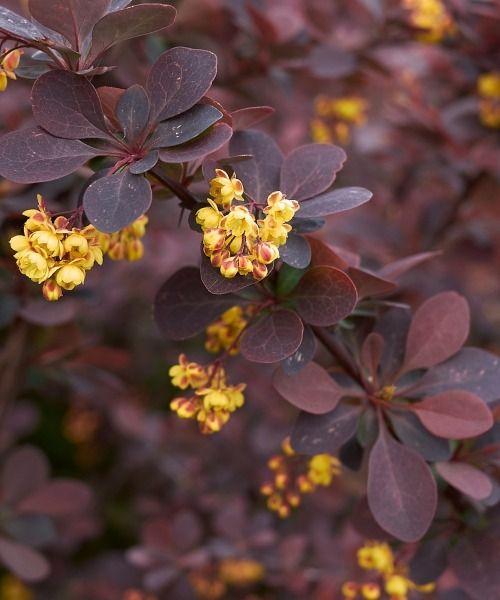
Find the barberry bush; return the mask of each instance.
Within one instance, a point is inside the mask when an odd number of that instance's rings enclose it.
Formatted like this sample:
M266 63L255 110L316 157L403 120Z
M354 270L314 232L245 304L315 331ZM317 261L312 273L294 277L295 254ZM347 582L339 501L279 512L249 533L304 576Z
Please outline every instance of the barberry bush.
M499 600L500 450L500 203L500 10L498 3L461 0L247 0L180 0L174 3L121 0L4 0L0 10L0 177L0 600L418 600Z

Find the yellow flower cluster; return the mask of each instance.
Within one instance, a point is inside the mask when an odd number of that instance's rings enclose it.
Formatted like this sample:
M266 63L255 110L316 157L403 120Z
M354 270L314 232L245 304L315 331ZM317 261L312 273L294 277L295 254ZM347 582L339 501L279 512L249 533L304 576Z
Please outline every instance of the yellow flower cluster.
M204 253L209 257L212 265L217 268L224 277L232 278L238 275L245 276L251 274L257 280L263 279L268 274L268 265L280 257L278 247L286 243L288 234L291 230L289 223L299 208L299 203L294 200L289 200L278 190L268 196L265 206L261 206L264 219L258 219L256 214L258 205L252 201L250 210L246 205L232 205L234 200L243 201L244 188L242 183L234 174L231 178L224 170L216 169L216 177L211 180L208 200L209 206L199 209L196 214L196 221L202 228Z
M450 14L441 0L403 0L403 6L410 11L410 22L413 27L423 30L416 35L419 41L430 43L438 43L444 38L454 33L455 29L455 25Z
M368 102L364 99L358 96L349 96L337 98L333 98L323 95L318 95L314 102L314 112L316 116L311 120L311 135L314 141L320 143L332 143L337 142L343 144L349 143L351 136L351 132L354 127L359 127L365 124L367 119Z
M260 489L261 493L267 497L267 507L272 511L277 513L280 517L285 518L291 514L292 510L301 504L301 494L306 494L315 491L319 486L326 487L330 486L335 476L339 475L341 471L340 463L337 458L328 454L321 454L315 455L309 459L295 453L290 443L288 436L282 443L282 453L272 456L268 462L269 469L274 472L274 479L263 484Z
M228 422L230 415L244 404L244 390L247 384L228 385L226 381L226 374L224 369L216 363L206 366L190 361L182 353L179 357L179 364L171 367L169 371L173 385L183 390L190 388L194 391L194 395L187 397L177 397L171 403L171 408L180 418L197 420L202 434L211 434L217 432Z
M33 594L29 588L21 581L12 575L6 574L1 578L0 585L0 600L32 600Z
M230 588L245 587L256 584L263 580L265 573L264 566L259 562L251 559L231 558L227 558L203 570L193 572L189 577L190 582L198 597L207 600L218 600L226 596Z
M207 327L206 334L205 349L211 353L218 353L223 350L227 351L229 355L234 356L239 352L239 337L245 328L252 313L251 308L243 308L239 306L234 306L223 313L219 319Z
M64 290L71 290L84 283L86 274L96 263L102 265L103 253L99 243L96 229L91 225L82 229L70 227L69 220L62 216L53 219L47 211L42 197L38 195L38 209L27 210L22 214L28 217L24 225L24 235L17 235L10 239L11 248L15 251L15 257L20 272L35 282L43 285L43 294L46 299L51 301L60 299Z
M392 550L387 543L370 541L358 550L357 555L358 565L365 570L378 572L379 582L359 583L351 581L344 583L341 590L343 597L347 599L379 600L384 592L390 600L407 600L410 591L418 591L424 593L429 593L435 590L435 583L430 583L423 585L417 585L407 577L407 566L403 564L396 564Z
M500 72L483 73L479 78L477 85L480 98L479 107L479 113L482 124L491 128L500 128Z
M142 215L130 225L114 233L109 234L98 232L98 236L99 242L104 253L110 258L115 261L120 260L136 261L141 259L144 254L144 247L141 239L145 236L148 219L147 215Z
M14 49L16 50L7 51L4 56L0 60L0 92L6 91L9 79L13 80L17 79L15 71L19 66L20 60L22 54L22 50Z

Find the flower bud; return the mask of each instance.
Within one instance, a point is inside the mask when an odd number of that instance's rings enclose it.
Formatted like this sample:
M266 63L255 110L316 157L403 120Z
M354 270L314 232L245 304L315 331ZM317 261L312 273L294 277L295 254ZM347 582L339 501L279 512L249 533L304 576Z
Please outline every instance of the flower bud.
M274 244L266 242L258 242L255 246L254 250L256 258L260 263L265 264L269 264L275 261L280 256L278 248Z
M220 267L220 271L223 276L227 278L231 278L235 277L238 273L237 259L233 257L230 257L224 260L223 260Z
M261 280L265 278L267 276L268 272L267 266L258 262L259 261L254 261L252 262L253 268L253 277L257 280Z
M127 255L127 260L131 261L135 261L139 260L143 257L144 253L144 247L142 242L138 239L132 239L127 245L126 251Z
M42 290L44 298L48 301L56 301L63 295L62 289L56 282L56 281L52 278L44 282Z

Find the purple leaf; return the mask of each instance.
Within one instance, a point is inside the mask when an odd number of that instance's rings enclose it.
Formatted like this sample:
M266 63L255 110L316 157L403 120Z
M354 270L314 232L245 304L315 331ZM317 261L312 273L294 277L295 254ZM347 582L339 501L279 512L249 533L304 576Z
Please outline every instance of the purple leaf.
M148 210L151 204L152 196L150 184L143 176L130 174L128 170L119 173L103 177L89 185L84 195L83 206L88 219L97 229L106 233L112 233L126 227Z
M393 374L397 372L400 368L404 359L404 354L407 334L411 320L409 311L401 308L394 308L387 311L376 324L375 331L384 337L385 345L381 361L381 365L383 376L391 382Z
M468 305L466 299L454 292L443 292L432 297L420 306L413 317L407 337L404 369L407 371L420 368L431 367L447 359L459 351L468 336L470 317Z
M272 137L263 132L252 130L236 132L232 137L229 148L231 154L238 155L252 155L253 158L237 163L236 174L243 183L246 192L255 200L263 203L271 192L279 190L280 174L283 158L281 151Z
M63 298L59 303L49 302L42 298L32 298L27 301L19 312L20 315L26 322L44 327L48 327L61 325L67 323L75 318L79 309L79 304L76 300L69 298Z
M90 66L101 54L119 42L153 33L161 30L172 24L175 18L176 12L175 8L169 5L153 4L141 4L107 14L95 24L92 35L92 44L87 62Z
M336 79L351 74L355 70L357 63L355 55L351 52L347 52L339 48L331 47L324 45L318 45L313 50L307 59L306 64L315 76L328 79Z
M251 275L245 276L236 275L236 277L229 279L222 276L217 268L212 266L209 258L202 254L200 269L201 280L209 292L216 295L225 294L238 291L257 283L255 279Z
M107 130L99 97L91 83L85 78L68 71L58 70L53 70L40 77L33 86L32 97L33 114L38 125L57 137L72 139L99 138L107 139L111 137Z
M36 582L45 579L51 570L48 562L43 555L32 549L27 546L0 537L0 561L11 571L17 576L23 580L29 582Z
M493 417L491 411L482 399L470 392L459 390L450 390L445 392L432 396L412 405L412 408L424 426L432 433L440 437L451 439L463 439L475 437L489 430L493 425Z
M333 410L325 414L315 415L304 412L300 413L294 426L291 436L291 444L296 452L311 455L322 453L335 454L356 432L360 410L359 406L341 403Z
M389 280L394 280L405 274L409 270L442 254L440 251L433 251L429 252L424 252L410 256L404 258L391 263L385 266L378 271L378 275Z
M435 581L438 579L448 566L448 562L447 557L449 549L449 537L445 535L432 537L419 543L415 554L412 558L410 564L410 575L411 580L420 585ZM445 600L439 595L440 600Z
M57 537L57 532L53 520L49 517L45 515L35 514L27 514L11 518L3 523L2 528L7 535L16 541L26 545L39 548L54 542Z
M148 142L148 146L152 148L164 148L177 146L191 140L202 133L219 120L224 115L218 109L208 104L197 104L187 111L178 116L164 121L157 126L151 138Z
M92 499L92 494L87 485L77 481L60 479L49 482L34 491L19 504L18 509L21 513L28 513L43 514L56 517L70 515L82 512L88 508Z
M148 171L154 167L157 163L159 159L159 152L156 150L151 150L146 156L139 160L131 164L129 168L130 173L137 175L142 174Z
M134 145L143 133L149 121L150 105L149 99L144 88L139 85L133 85L124 92L120 97L117 103L116 110L116 116L129 145Z
M347 157L344 151L339 147L328 144L308 144L293 150L284 160L281 171L281 180L279 189L289 197L300 201L315 196L328 189L335 182L336 174L342 167Z
M415 452L395 441L382 423L378 438L370 454L368 481L368 502L373 515L380 526L392 535L405 542L413 542L421 539L428 529L435 514L437 503L437 493L435 481L429 468L423 458Z
M92 30L93 26L105 13L109 5L109 0L70 0L29 0L29 9L32 16L41 24L61 34L70 42L72 47L76 50L80 49L81 44Z
M304 269L310 264L311 258L311 250L307 238L296 234L290 233L288 237L286 245L282 246L279 251L280 253L280 259L287 264L297 269Z
M300 218L309 218L326 216L353 209L369 201L373 194L367 189L360 187L347 187L324 193L308 200L303 201L297 215Z
M276 370L273 377L273 386L283 398L301 410L316 415L322 415L334 410L345 391L338 385L327 371L315 362L311 362L295 375L288 375L281 367Z
M435 436L425 429L423 425L415 415L407 411L400 411L392 410L388 415L396 435L401 442L406 446L419 453L425 459L432 462L449 460L452 452L449 442L445 439Z
M484 500L489 497L493 490L493 485L491 480L488 475L469 464L458 462L442 462L435 465L436 470L446 482L463 493L476 500Z
M328 266L340 269L345 271L350 265L328 245L323 241L311 236L307 236L312 252L311 262L312 266Z
M160 56L151 68L146 87L150 98L152 107L151 118L160 121L176 116L194 106L206 93L210 88L217 71L217 60L215 55L209 51L178 47L167 51Z
M15 37L27 40L41 40L45 37L37 26L23 17L5 7L0 6L0 31L11 34Z
M287 309L278 309L262 317L248 327L241 337L240 346L241 354L248 360L259 363L273 363L283 360L295 352L301 344L303 335L303 323L295 312Z
M267 118L275 112L274 108L266 106L262 106L258 107L250 107L237 110L231 113L233 131L237 131L247 129Z
M357 294L356 289L350 278L342 271L328 266L314 267L304 275L291 296L294 302L297 311L306 323L317 326L330 326L347 317L355 307L357 300Z
M385 343L382 336L375 332L371 332L365 339L362 346L360 357L361 363L366 370L367 370L373 381L376 381L378 369L383 354Z
M161 332L168 338L174 340L188 339L204 330L208 325L214 321L225 311L238 303L238 298L230 294L221 296L212 294L207 290L201 281L199 269L192 267L185 267L177 272L166 281L157 293L154 304L154 314L155 320Z
M447 361L428 370L425 374L415 385L410 388L412 396L419 396L435 394L454 389L461 389L475 394L487 403L500 399L500 357L477 348L464 348Z
M285 373L289 375L293 375L301 371L314 357L317 346L316 338L311 328L306 326L304 329L302 342L297 350L289 357L282 361L281 366Z
M349 276L352 280L357 290L359 298L383 296L391 293L398 289L398 285L393 282L382 278L375 274L360 268L351 267L348 271Z
M170 163L177 163L190 161L201 158L219 149L230 140L232 134L232 130L226 123L216 123L214 126L201 136L178 147L165 149L160 150L160 157L163 162Z
M78 140L71 140L56 138L39 128L34 128L15 131L6 135L1 138L0 157L0 175L16 183L39 183L54 180L70 174L90 159L102 153Z
M31 446L22 446L13 451L7 459L3 467L1 474L1 483L0 487L2 504L13 506L28 494L41 485L49 478L49 465L45 456L38 450Z

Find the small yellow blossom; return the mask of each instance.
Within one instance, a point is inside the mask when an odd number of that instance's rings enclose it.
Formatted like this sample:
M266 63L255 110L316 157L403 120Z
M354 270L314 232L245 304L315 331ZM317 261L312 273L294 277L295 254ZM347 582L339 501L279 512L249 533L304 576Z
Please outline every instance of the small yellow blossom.
M0 58L0 92L4 92L7 87L9 79L13 80L17 79L15 71L19 66L22 50L16 49L5 52L3 58Z
M207 327L206 332L206 337L205 348L208 352L217 353L223 350L227 350L230 355L236 355L240 349L237 341L240 335L245 328L248 322L249 311L239 306L234 306L223 313L219 319Z
M325 453L326 454L319 454L312 457L309 462L308 478L316 485L327 487L330 485L334 477L340 473L340 463L337 458Z
M361 568L368 570L376 570L382 573L389 573L393 571L394 567L393 553L390 547L387 543L367 542L363 547L358 550L357 555L358 563Z
M491 128L500 128L500 72L483 73L479 78L477 85L480 98L479 103L479 114L482 124Z
M136 261L141 259L144 254L144 247L141 239L145 236L148 219L147 215L142 215L131 224L115 233L107 234L99 232L99 242L102 252L106 253L111 259L116 261L121 260Z
M441 0L403 0L403 6L410 11L410 22L412 26L421 30L416 37L419 41L429 43L437 43L455 32L455 25L450 14Z
M359 96L345 96L337 98L324 95L318 95L314 102L314 111L316 116L311 120L311 134L315 142L324 143L334 143L347 144L350 140L352 128L363 126L367 120L368 101Z
M263 564L254 560L242 559L228 558L221 561L219 565L219 576L225 583L231 586L244 586L262 581L265 571Z
M213 199L208 198L210 206L199 209L196 214L196 222L201 225L204 230L211 229L218 229L223 216Z
M203 366L202 366L197 363L188 361L186 355L182 354L179 357L179 364L172 366L169 370L169 374L172 379L172 385L183 390L187 389L189 387L196 389L205 385L208 380L208 376Z
M209 193L216 203L222 205L224 209L228 209L230 207L233 200L242 201L244 190L242 182L236 178L236 174L233 174L231 178L229 176L224 170L220 169L215 170L216 177L211 180L210 185Z
M378 600L381 595L381 591L380 586L376 583L369 582L362 585L360 591L361 595L364 600Z

